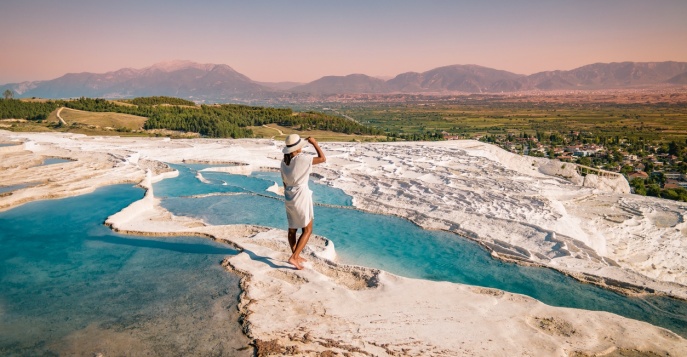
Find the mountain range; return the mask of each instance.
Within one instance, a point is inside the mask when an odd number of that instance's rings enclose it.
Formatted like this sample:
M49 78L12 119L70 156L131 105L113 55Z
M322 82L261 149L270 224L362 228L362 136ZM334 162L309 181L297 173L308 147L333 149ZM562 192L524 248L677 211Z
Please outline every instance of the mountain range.
M476 65L455 65L440 67L424 72L406 72L388 80L384 80L362 74L353 74L345 76L326 76L306 84L289 82L273 83L256 82L225 64L201 64L189 61L172 61L159 63L143 69L126 68L106 73L70 73L52 80L16 83L1 85L0 92L10 89L15 92L15 97L67 98L80 97L129 98L143 96L173 96L201 102L249 102L259 100L340 94L449 93L496 93L535 90L590 90L636 88L656 86L687 85L687 62L640 62L596 63L565 71L560 70L540 72L530 75L523 75Z

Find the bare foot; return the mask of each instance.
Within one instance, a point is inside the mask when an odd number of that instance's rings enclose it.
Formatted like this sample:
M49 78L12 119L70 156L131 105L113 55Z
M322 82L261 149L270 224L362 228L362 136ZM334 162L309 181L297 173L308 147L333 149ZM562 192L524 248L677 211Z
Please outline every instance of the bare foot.
M307 262L307 260L299 256L298 261L300 262L298 263L303 263Z
M297 270L302 270L303 268L299 263L299 262L298 258L294 258L293 256L289 258L288 262L296 267Z

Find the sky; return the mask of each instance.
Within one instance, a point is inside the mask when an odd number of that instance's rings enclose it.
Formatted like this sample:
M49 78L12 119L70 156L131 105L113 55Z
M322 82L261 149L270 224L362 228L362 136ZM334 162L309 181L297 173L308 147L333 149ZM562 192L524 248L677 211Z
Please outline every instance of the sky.
M202 63L226 64L253 80L265 82L310 82L323 76L359 73L381 77L392 77L408 71L421 72L446 65L473 64L523 74L552 70L568 70L592 63L630 61L687 61L687 0L473 0L383 0L264 0L234 1L226 0L166 1L124 0L1 0L0 5L0 84L56 78L66 73L85 72L103 73L124 68L144 68L163 61L186 60Z

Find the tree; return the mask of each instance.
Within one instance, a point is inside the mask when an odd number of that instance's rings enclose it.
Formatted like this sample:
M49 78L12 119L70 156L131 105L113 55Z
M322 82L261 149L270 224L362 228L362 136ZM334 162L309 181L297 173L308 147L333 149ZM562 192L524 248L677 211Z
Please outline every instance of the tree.
M634 188L635 193L641 195L645 196L647 195L647 191L646 189L644 180L640 178L634 178L630 183L631 187Z
M645 167L644 171L649 174L651 174L652 173L654 169L654 165L652 161L648 160L647 159L644 163Z
M651 184L646 187L646 194L649 196L660 197L660 194L661 190L658 184Z
M621 173L625 175L628 175L634 170L632 166L626 165L625 165L621 168L620 173Z
M578 164L586 166L591 166L592 164L592 162L590 158L588 157L580 157L577 162Z
M8 89L3 92L3 94L5 99L12 99L14 95L14 92L12 90Z
M679 144L674 141L671 141L668 145L668 152L669 154L677 156L681 154L680 153L682 149Z

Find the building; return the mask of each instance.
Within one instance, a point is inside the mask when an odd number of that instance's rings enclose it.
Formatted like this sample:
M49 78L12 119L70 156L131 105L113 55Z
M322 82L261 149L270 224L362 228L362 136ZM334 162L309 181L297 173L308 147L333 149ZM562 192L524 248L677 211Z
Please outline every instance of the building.
M629 174L628 175L628 179L631 180L635 178L639 178L643 180L646 180L649 176L646 172L642 171L637 171Z
M663 188L666 189L674 189L682 187L680 186L678 181L673 179L667 179L665 183Z
M664 173L664 177L668 180L678 180L681 178L681 174L677 172L666 172L668 173Z
M576 150L573 152L573 156L582 157L594 156L595 152L590 150Z

